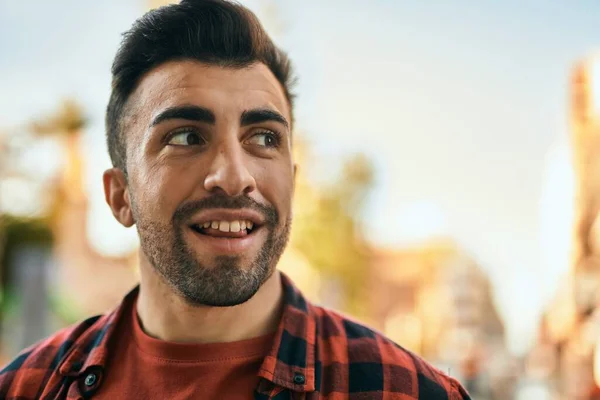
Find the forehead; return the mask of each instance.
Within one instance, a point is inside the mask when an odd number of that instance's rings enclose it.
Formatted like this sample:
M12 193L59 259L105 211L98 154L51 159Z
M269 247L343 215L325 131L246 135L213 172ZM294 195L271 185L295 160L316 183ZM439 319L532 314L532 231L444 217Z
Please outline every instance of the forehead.
M217 66L189 60L167 62L153 69L143 77L131 97L136 113L153 115L168 107L185 104L199 105L212 109L219 119L219 114L226 112L242 112L248 109L260 107L270 107L282 113L286 118L290 119L290 109L282 86L267 66L261 63L255 63L243 68L234 68Z

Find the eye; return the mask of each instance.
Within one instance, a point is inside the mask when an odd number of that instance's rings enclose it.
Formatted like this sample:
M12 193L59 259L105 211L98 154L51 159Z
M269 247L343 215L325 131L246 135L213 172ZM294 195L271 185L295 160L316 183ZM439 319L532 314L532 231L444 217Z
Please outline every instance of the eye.
M182 146L186 146L201 145L205 143L205 141L197 131L189 129L181 131L177 131L170 135L168 139L167 144L171 145Z
M278 133L271 131L263 131L253 135L253 136L248 139L247 143L263 147L272 148L279 147L281 141L281 137Z

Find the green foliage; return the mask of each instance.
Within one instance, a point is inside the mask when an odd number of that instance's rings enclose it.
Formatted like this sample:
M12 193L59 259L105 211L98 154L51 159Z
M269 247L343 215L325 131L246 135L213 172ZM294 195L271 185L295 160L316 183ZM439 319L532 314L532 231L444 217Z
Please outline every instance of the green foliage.
M61 201L60 192L55 190L50 190L45 194L50 196L53 206L47 216L36 218L17 217L0 213L0 324L6 316L19 311L20 293L14 288L12 275L9 263L18 249L24 246L51 248L53 243L52 223L59 211L59 205ZM54 115L46 116L31 123L29 127L34 134L30 139L41 136L65 137L70 138L80 134L82 128L87 124L87 120L81 107L75 100L64 100ZM4 152L12 150L0 144L0 157L5 156ZM0 180L5 178L0 170Z
M4 320L5 319L11 319L15 318L19 311L19 303L20 299L17 293L15 293L15 290L10 290L10 289L3 292L2 299L0 305L0 309Z
M46 244L52 244L53 238L48 219L41 217L34 218L14 216L9 214L6 214L2 216L3 225L6 232L7 239L22 242L46 245Z
M346 160L341 178L337 182L317 190L309 184L300 182L297 188L297 207L301 211L295 221L292 245L302 252L323 275L340 283L343 291L344 310L357 316L363 315L365 309L363 288L368 275L369 250L363 237L360 221L364 201L372 186L373 172L370 162L361 154Z
M72 299L57 291L53 291L50 293L49 300L50 308L59 319L62 326L66 326L74 324L82 319L85 315Z
M21 246L26 245L35 245L45 247L51 247L53 242L53 234L47 218L31 218L19 217L8 215L2 216L2 227L4 239L4 253L1 261L4 266L6 264L16 249Z
M19 295L11 291L11 282L12 278L8 264L15 253L20 247L28 245L33 246L51 248L53 241L53 235L47 218L27 218L5 215L0 217L0 230L2 231L3 245L0 245L3 249L0 259L0 286L2 289L2 311L9 311L15 303L19 303L15 298Z

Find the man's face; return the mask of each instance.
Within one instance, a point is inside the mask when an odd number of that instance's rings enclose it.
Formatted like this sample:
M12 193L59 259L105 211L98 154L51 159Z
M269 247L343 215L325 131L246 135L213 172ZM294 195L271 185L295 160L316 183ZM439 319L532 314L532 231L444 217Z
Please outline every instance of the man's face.
M291 205L294 181L294 168L291 149L290 109L281 85L265 65L258 63L242 69L223 68L190 61L178 61L163 64L146 74L129 100L131 109L125 123L126 129L124 133L127 144L128 193L132 216L139 234L142 252L159 275L191 305L230 306L245 302L253 296L274 270L288 240L291 222Z

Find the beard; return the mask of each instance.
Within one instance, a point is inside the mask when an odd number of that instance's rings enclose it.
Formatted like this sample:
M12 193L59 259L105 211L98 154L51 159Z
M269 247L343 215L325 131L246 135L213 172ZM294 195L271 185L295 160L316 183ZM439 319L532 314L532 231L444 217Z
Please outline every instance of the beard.
M240 196L234 198L219 194L197 201L182 204L174 213L171 224L160 223L149 218L152 213L142 213L136 206L136 202L131 198L133 215L140 240L140 247L157 273L190 305L199 306L228 307L241 304L252 298L268 278L272 275L289 239L291 227L291 218L287 219L279 229L279 216L275 208L261 204L245 196ZM267 238L255 258L247 265L242 265L241 256L215 256L211 266L184 241L184 229L190 229L184 221L189 221L199 210L211 208L239 209L248 208L259 212L265 217L265 222L259 229L267 229Z

